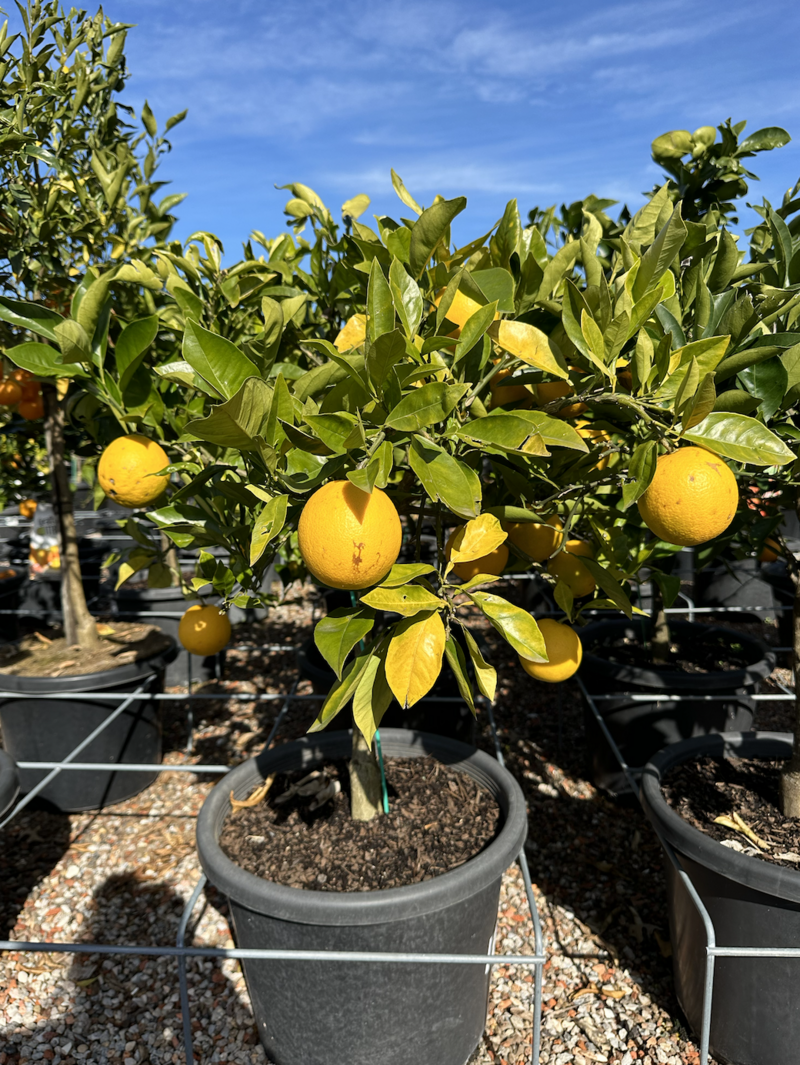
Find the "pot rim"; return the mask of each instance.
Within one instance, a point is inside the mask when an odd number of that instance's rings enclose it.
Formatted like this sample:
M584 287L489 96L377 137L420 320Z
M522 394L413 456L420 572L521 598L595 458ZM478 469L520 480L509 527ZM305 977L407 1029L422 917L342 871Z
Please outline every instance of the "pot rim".
M639 617L634 623L629 619L604 619L588 624L582 631L584 653L580 672L585 682L591 683L591 674L600 675L605 680L612 676L622 684L634 684L641 688L681 692L694 690L734 692L742 688L753 688L771 673L776 661L775 654L763 640L749 634L735 632L736 637L762 656L745 667L733 670L702 673L669 673L650 668L612 663L600 654L586 648L592 635L603 630L623 629L633 624L649 625L651 620ZM700 623L679 620L670 623L674 630L687 632L702 629L705 635L721 632L729 635L734 631L719 625L706 626Z
M791 757L794 737L790 733L760 732L730 732L694 737L669 746L655 755L644 769L640 782L640 795L646 815L678 853L698 864L751 889L789 901L800 903L800 872L732 850L688 823L668 803L661 788L662 776L672 767L701 756L775 759Z
M68 693L73 692L77 693L109 689L113 690L116 686L152 676L178 656L177 642L171 637L167 637L170 641L170 646L149 656L113 669L78 675L53 677L45 676L23 676L0 673L0 699L13 696L18 693L45 695L58 692Z
M254 911L297 923L333 926L370 925L411 918L443 909L471 896L498 880L519 854L527 833L527 812L524 796L515 778L492 756L453 739L405 729L381 729L382 751L388 756L409 757L431 754L452 767L467 773L493 793L505 815L499 834L480 853L462 865L429 880L396 888L357 892L325 892L290 887L268 881L241 868L224 854L217 840L230 807L230 791L243 798L270 773L309 767L324 759L350 757L352 730L308 736L281 744L235 767L219 781L204 801L197 820L196 838L200 862L210 881L236 903Z

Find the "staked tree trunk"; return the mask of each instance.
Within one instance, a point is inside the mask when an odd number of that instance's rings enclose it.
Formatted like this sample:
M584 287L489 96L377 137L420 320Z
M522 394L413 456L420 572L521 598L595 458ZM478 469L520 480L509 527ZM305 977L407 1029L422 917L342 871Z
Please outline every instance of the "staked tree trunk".
M69 646L79 646L82 650L93 651L99 644L96 622L88 610L82 582L73 507L73 497L69 482L69 473L65 462L64 413L53 384L44 383L42 387L45 416L45 436L52 481L54 508L58 519L61 542L61 596L64 636Z
M382 813L382 794L380 768L362 733L354 723L351 760L349 766L351 798L351 815L354 820L369 821Z

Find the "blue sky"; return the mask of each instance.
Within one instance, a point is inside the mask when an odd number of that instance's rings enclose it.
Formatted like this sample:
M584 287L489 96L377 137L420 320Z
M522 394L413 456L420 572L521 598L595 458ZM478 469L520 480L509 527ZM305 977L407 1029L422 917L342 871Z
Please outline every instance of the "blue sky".
M222 237L229 259L254 227L274 235L286 228L282 208L288 194L273 187L297 180L312 186L334 212L352 195L365 191L373 201L363 220L372 223L371 213L408 214L392 191L388 169L393 165L417 199L427 205L437 193L469 197L455 236L467 238L485 231L500 217L507 199L516 195L524 218L530 206L567 202L592 192L638 205L660 172L650 158L650 140L665 131L747 118L750 132L767 125L783 125L794 138L790 145L752 160L763 181L751 187L751 197L778 200L800 175L800 102L796 57L800 10L795 0L662 1L613 4L574 0L568 3L383 0L105 0L104 9L112 19L138 24L129 34L127 52L132 75L126 95L138 108L146 96L160 121L188 106L188 119L174 131L174 149L160 173L174 183L169 191L186 191L177 236L205 227Z

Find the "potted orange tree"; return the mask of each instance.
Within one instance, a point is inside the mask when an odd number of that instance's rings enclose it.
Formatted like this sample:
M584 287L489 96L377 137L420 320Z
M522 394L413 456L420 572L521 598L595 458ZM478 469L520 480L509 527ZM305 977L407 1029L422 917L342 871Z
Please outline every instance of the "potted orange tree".
M231 771L205 803L197 829L201 860L212 881L229 895L240 944L482 952L491 943L501 872L520 847L525 832L521 792L492 761L451 741L386 731L379 740L394 804L403 802L396 765L418 772L428 752L457 771L450 789L471 809L490 796L496 805L459 830L473 852L401 862L412 882L385 877L376 854L408 853L386 808L378 740L383 713L393 698L407 707L425 697L447 659L470 707L479 693L493 699L497 677L469 628L477 613L518 653L526 670L547 680L566 679L581 661L575 630L588 607L615 607L633 616L626 585L650 552L619 565L624 516L608 502L621 491L628 507L642 499L643 520L663 536L660 470L700 448L729 503L708 536L722 531L737 509L730 465L768 467L793 463L795 453L761 421L735 412L713 412L713 375L730 347L730 333L681 342L671 327L690 231L664 188L640 211L614 253L610 280L603 271L602 225L587 211L583 232L551 254L534 227L523 226L514 200L489 236L453 250L449 227L467 201L437 199L423 210L395 174L394 186L415 220L377 219L377 231L357 219L365 198L347 202L341 227L311 188L295 183L287 209L294 222L312 225L311 273L302 276L303 292L274 291L249 332L267 334L281 353L281 368L260 361L258 348L225 339L197 306L184 315L181 375L188 414L175 449L183 453L184 486L147 515L174 544L189 548L228 544L228 560L200 557L194 587L211 587L229 603L258 598L266 566L278 550L298 551L309 574L354 596L352 606L335 610L318 623L315 642L337 677L306 740L269 751ZM482 970L375 967L370 973L376 1021L365 1028L355 969L331 963L313 968L252 961L244 965L263 1041L270 1055L287 1063L337 1055L351 1061L421 1058L461 1063L482 1031L488 977ZM492 590L510 550L547 574L566 621L542 624ZM363 843L354 881L335 862L341 838L315 835L322 822ZM404 543L415 553L428 517L435 528L437 551L431 562L397 560ZM315 735L351 702L355 724L352 737ZM285 862L271 850L295 846L313 848ZM460 810L452 802L439 827L444 837ZM295 1006L310 997L315 1007L299 1021Z

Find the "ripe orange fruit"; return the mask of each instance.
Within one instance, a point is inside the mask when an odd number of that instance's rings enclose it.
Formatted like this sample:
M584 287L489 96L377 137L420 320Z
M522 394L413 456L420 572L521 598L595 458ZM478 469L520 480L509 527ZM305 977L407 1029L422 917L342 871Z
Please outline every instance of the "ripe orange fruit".
M304 506L298 525L298 541L301 554L308 569L319 581L331 587L347 590L361 590L369 587L383 579L397 560L402 541L402 528L396 508L386 493L376 487L370 495L346 480L330 481L314 492Z
M37 397L41 396L41 386L38 381L30 380L21 383L22 397L21 397L23 401L33 400Z
M596 587L595 579L585 566L580 561L579 556L594 558L594 552L592 545L587 542L578 540L569 540L562 551L553 557L548 564L548 573L564 581L570 588L575 598L580 598L593 593Z
M17 382L21 384L32 380L34 376L32 373L24 369L16 368L9 375L9 379Z
M105 449L98 464L98 479L106 495L125 507L135 508L147 506L156 500L165 490L169 481L169 476L152 476L169 465L168 456L158 443L138 434L130 434L116 439Z
M490 553L477 559L454 564L452 572L466 582L479 574L500 575L508 561L509 551L504 542ZM454 540L462 527L458 527L450 535L445 546L445 556L449 561Z
M20 515L27 520L33 519L37 509L37 501L30 499L24 499L19 504Z
M453 323L458 327L448 335L456 338L460 337L461 330L472 315L482 306L470 297L466 295L459 289L455 294L446 316L446 320ZM438 309L445 290L443 289L437 293L434 302ZM496 312L493 320L499 320L500 315Z
M9 379L0 383L0 406L11 406L19 402L22 396L22 390L19 384L15 381Z
M203 606L199 604L192 604L180 619L178 633L179 641L189 653L204 657L216 654L226 646L231 636L231 625L226 613L216 606Z
M520 663L530 676L549 683L557 683L569 679L578 669L582 660L582 643L576 632L568 625L547 617L537 623L544 639L548 659L548 663L536 663L520 657Z
M500 382L512 374L512 369L499 370L490 380L489 385L491 396L490 408L494 408L512 402L525 401L527 406L531 406L533 401L532 395L524 385L505 385Z
M505 527L512 543L534 561L543 562L547 560L560 545L562 538L560 531L563 526L558 516L551 516L544 524L536 523L510 523Z
M40 393L34 397L29 399L24 397L19 401L18 410L21 417L30 421L37 420L43 417L44 413L43 399Z
M537 396L540 406L544 406L554 400L574 393L574 389L569 382L562 380L551 382L543 382L536 386ZM576 403L561 408L555 416L566 419L576 417L585 412L589 408L583 403Z
M575 426L580 436L589 442L590 446L593 442L596 446L601 447L611 440L611 434L606 430L593 427L590 422L582 419L576 422ZM598 462L594 464L593 468L599 471L603 471L608 466L609 456L605 454Z
M758 557L758 561L764 563L769 563L774 562L778 559L780 551L780 547L773 539L767 539Z
M721 458L701 447L689 446L659 457L653 481L638 502L639 513L648 527L660 540L680 546L694 546L711 540L726 530L733 519L738 505L738 487L734 474Z

